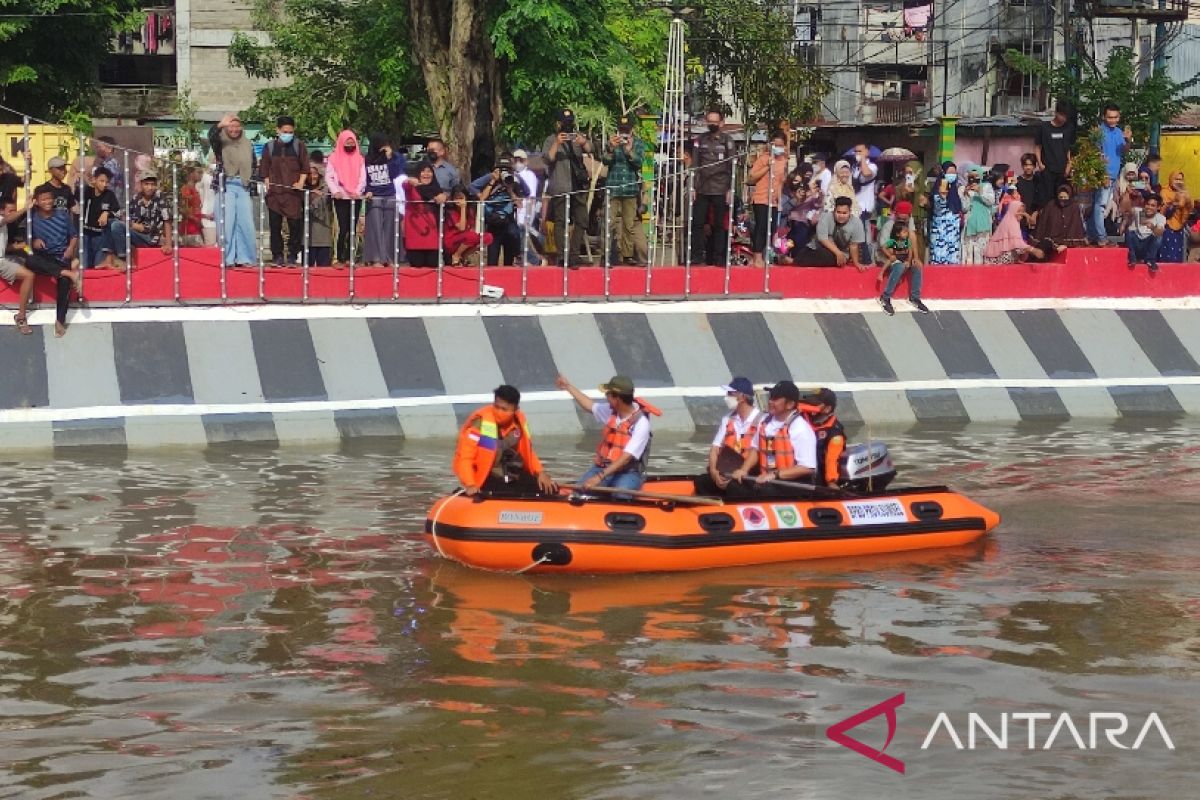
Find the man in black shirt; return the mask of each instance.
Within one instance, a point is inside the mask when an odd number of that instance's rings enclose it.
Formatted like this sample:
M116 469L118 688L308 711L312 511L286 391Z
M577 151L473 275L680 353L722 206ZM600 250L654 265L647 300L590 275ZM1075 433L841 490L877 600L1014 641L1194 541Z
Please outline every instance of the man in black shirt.
M74 212L78 202L78 194L64 181L67 174L67 163L61 157L53 157L46 163L51 179L35 189L35 196L44 189L50 191L54 198L54 208L59 208Z
M1016 187L1024 206L1021 216L1021 225L1028 241L1036 224L1037 213L1046 202L1045 181L1044 176L1036 171L1037 157L1032 153L1026 153L1021 156L1021 171L1016 180Z
M1076 133L1076 127L1067 103L1060 101L1056 104L1053 118L1039 127L1035 140L1035 153L1039 167L1042 171L1045 195L1049 196L1050 188L1059 186L1068 178L1071 170L1071 153Z
M108 186L112 175L106 167L97 167L90 183L84 190L84 238L82 252L84 269L101 266L124 271L125 245L125 226L118 217L121 207L116 195Z

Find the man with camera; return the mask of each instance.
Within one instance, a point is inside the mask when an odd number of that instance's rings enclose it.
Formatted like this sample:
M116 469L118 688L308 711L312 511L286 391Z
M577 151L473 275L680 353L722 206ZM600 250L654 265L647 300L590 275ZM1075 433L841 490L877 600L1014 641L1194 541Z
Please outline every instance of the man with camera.
M644 157L644 144L634 135L632 121L629 116L621 116L618 122L617 133L611 137L604 156L604 162L608 167L607 185L612 223L617 231L618 254L622 263L645 265L648 259L648 247L639 209L641 190L641 167Z
M588 209L586 191L590 178L583 154L591 152L591 144L583 134L577 131L574 112L569 109L561 109L556 120L557 133L547 139L543 148L548 174L548 181L545 195L547 204L546 220L554 223L554 239L557 255L550 258L567 259L564 263L577 268L583 257L583 248L588 218Z
M487 264L513 266L521 247L521 233L516 214L516 202L525 196L525 184L514 174L512 157L503 153L494 169L471 183L471 192L484 202L483 210L486 231L492 234L492 241L488 247ZM501 248L504 253L503 263L499 259Z

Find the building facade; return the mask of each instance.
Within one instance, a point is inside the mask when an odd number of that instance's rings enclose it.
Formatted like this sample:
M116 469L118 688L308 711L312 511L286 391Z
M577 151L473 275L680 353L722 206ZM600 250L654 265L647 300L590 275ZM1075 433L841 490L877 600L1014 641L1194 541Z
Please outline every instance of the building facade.
M1070 31L1073 47L1084 47L1101 64L1112 47L1131 44L1143 57L1146 73L1152 68L1156 21L1166 21L1167 71L1179 81L1195 76L1200 56L1200 26L1184 23L1189 9L1186 0L1037 0L793 0L797 53L829 72L834 88L824 103L823 123L838 125L911 124L948 116L978 119L1047 111L1052 101L1044 87L1010 63L1007 54L1013 50L1049 65L1064 59L1064 40Z
M252 16L253 0L159 0L146 6L146 21L138 31L120 35L114 45L114 52L101 72L102 87L100 118L110 121L173 119L180 90L186 88L201 120L214 121L227 111L245 108L253 104L256 91L268 84L228 65L228 49L234 34L240 31L265 38L263 34L255 32Z

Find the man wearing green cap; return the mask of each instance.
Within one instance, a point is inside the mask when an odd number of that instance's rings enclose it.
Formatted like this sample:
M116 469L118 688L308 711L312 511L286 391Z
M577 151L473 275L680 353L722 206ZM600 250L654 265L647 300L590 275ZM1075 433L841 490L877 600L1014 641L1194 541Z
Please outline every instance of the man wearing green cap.
M652 435L649 415L661 415L660 411L643 400L634 398L635 385L629 376L617 375L599 387L605 399L601 401L594 401L560 375L555 382L559 389L567 390L584 411L589 411L604 427L593 467L586 472L579 482L584 488L599 486L639 491L645 480L646 465Z

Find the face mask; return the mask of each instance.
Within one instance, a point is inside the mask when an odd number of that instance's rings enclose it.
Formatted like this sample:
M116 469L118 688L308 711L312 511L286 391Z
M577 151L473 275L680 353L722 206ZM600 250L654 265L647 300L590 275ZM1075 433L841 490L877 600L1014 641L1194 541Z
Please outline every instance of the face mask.
M738 396L733 396L727 395L724 399L727 409L731 411L736 410L739 404Z
M785 147L776 146L772 146L771 151L772 155L777 156L783 155L785 151Z
M945 175L945 179L947 182L952 184L956 182L957 178L958 177L956 173L948 173Z
M344 152L350 153L354 152L357 148L356 144L346 143L343 148Z
M1070 203L1070 199L1068 197L1067 199L1059 198L1057 201L1058 205L1065 208Z
M440 160L440 155L431 151L428 155L428 161L435 163Z
M905 179L905 183L907 187L912 188L915 184L915 175L906 174Z
M528 168L527 163L519 161L515 163L515 171L519 173L525 172Z
M707 126L708 131L712 133L718 133L721 127L719 124L715 124L709 123Z
M294 137L294 133L280 133L278 137L281 143L285 144L289 144L293 141Z
M495 408L494 413L495 419L498 425L505 426L512 422L515 416L515 411L503 411Z

